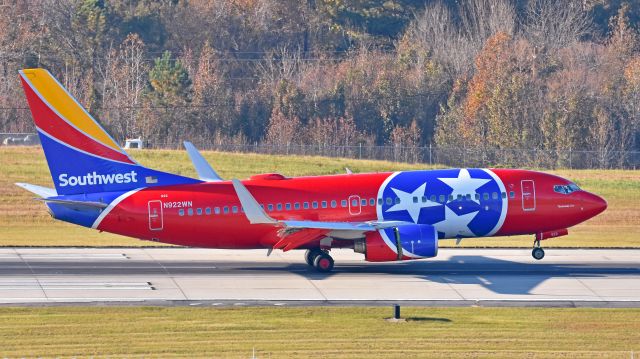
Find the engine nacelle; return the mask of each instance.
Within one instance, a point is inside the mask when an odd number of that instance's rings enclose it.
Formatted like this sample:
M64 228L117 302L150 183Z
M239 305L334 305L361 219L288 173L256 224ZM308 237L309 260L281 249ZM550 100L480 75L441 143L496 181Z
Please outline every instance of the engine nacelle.
M436 229L432 225L408 224L392 228L367 233L365 240L357 240L354 244L354 251L365 254L365 260L372 262L378 262L408 260L433 257L437 256L438 248L438 235Z

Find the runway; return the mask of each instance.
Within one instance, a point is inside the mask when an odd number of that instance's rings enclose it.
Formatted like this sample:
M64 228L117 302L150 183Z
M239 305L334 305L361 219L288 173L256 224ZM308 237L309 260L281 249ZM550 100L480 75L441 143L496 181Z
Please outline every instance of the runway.
M409 305L458 306L478 305L485 306L557 306L640 307L640 250L547 249L543 261L534 261L528 249L441 249L437 258L415 261L377 264L364 262L362 256L346 250L331 252L337 263L333 273L321 274L304 264L303 251L275 252L266 258L266 250L240 251L178 248L0 248L0 305L183 305L216 306L269 305L386 305L393 303Z

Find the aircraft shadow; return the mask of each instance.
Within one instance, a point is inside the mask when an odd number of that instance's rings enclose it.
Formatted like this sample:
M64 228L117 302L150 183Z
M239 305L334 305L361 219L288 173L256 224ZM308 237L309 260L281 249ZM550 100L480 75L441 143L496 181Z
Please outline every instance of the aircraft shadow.
M396 275L409 276L429 282L449 284L478 285L498 294L519 295L531 294L533 289L547 280L553 278L601 278L612 275L633 275L640 276L640 266L636 264L623 264L616 266L602 263L584 264L569 264L547 263L531 259L530 263L511 261L482 256L471 255L467 256L455 256L446 261L432 261L428 260L385 263L338 263L333 272L324 274L317 272L313 269L303 264L291 264L285 267L235 268L238 270L255 271L259 272L264 270L275 271L288 271L312 280L327 280L334 276L339 276L344 274L355 275Z

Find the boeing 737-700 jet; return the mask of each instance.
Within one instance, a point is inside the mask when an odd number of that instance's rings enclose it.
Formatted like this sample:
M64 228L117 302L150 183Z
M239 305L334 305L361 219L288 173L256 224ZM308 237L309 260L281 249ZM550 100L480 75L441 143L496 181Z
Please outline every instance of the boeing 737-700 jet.
M99 230L142 239L179 245L210 248L283 250L306 249L306 262L321 272L331 271L335 263L329 253L332 248L350 248L362 254L367 261L399 261L436 257L440 239L531 234L535 236L532 254L535 259L543 259L544 253L539 241L568 234L568 228L591 218L605 210L607 204L601 197L580 189L575 183L554 175L520 169L446 169L382 173L330 175L289 178L277 173L260 174L241 181L237 179L223 180L189 142L184 143L198 174L198 179L154 170L140 165L125 152L47 70L27 69L19 73L53 180L55 189L22 183L18 185L38 195L55 219Z

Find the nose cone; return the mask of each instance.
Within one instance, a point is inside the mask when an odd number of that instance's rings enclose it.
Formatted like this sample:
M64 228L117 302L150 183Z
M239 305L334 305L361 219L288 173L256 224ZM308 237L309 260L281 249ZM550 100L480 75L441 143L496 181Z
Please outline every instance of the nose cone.
M582 208L584 213L587 218L591 218L603 212L607 207L607 202L601 197L597 195L588 192L584 192L582 198Z

